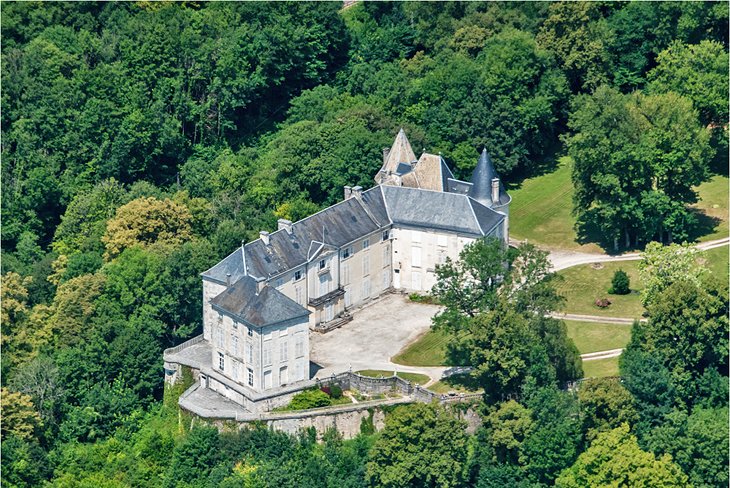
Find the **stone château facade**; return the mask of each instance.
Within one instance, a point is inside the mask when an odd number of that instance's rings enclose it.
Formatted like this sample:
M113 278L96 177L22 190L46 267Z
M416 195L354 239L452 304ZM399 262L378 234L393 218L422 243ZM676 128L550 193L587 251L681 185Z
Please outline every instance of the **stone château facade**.
M366 191L359 187L344 187L343 201L295 223L280 218L276 232L261 231L259 239L243 245L203 274L203 335L187 347L179 347L165 355L166 381L173 382L179 377L181 364L192 368L202 387L212 390L252 412L282 403L288 391L296 390L309 379L309 331L326 331L349 322L351 310L388 291L428 292L435 282L435 268L447 258L456 259L465 245L477 239L489 236L508 241L509 198L485 149L482 153L470 181L457 180L439 155L424 153L417 159L405 134L401 129L390 149L384 151L382 167L375 177L376 186Z

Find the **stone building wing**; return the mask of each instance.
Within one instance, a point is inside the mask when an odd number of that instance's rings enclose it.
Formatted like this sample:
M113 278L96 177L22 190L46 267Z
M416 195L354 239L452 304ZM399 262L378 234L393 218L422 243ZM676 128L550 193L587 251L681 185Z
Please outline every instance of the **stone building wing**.
M402 187L381 186L389 216L394 225L401 225L414 228L432 229L467 234L474 236L483 236L503 220L504 216L490 209L463 195Z
M219 295L211 300L213 309L225 312L248 324L258 327L275 324L307 316L312 313L271 286L264 286L259 292L258 285L252 277L244 277Z

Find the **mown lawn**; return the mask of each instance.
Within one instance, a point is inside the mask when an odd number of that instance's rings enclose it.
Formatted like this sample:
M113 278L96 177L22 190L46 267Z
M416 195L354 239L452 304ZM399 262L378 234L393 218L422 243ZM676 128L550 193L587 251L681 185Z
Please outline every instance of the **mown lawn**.
M721 278L726 279L728 278L728 272L730 257L730 246L723 246L711 250L705 251L705 256L707 261L706 265L711 270L713 274Z
M602 268L596 269L590 264L575 266L558 272L565 279L557 285L558 290L567 300L563 311L569 313L630 318L641 318L644 309L641 303L640 296L641 284L638 273L638 261L600 263ZM613 295L608 293L614 272L620 268L629 275L631 292L629 295ZM610 306L603 308L596 306L595 301L599 298L607 298L612 302Z
M458 393L468 393L483 392L483 389L477 386L473 379L467 374L462 375L460 374L450 376L439 381L427 388L430 390L439 394L445 394L452 391Z
M399 372L398 371L397 376L405 380L422 385L427 383L430 379L429 375L415 373ZM378 370L362 370L356 372L360 375L375 378L388 378L393 376L394 371Z
M619 357L613 357L615 358L602 359L590 361L583 361L582 364L585 378L597 377L618 376L619 372L618 363Z
M715 175L711 179L695 188L699 194L699 202L691 207L698 209L705 217L700 217L703 224L704 235L698 237L699 242L723 238L728 236L729 229L728 224L728 205L729 193L728 186L730 182L727 176Z
M602 252L601 248L595 244L582 245L577 242L574 227L575 219L572 215L572 199L574 191L571 179L572 159L563 156L557 169L552 173L524 180L520 188L508 191L513 198L510 207L510 237L520 240L526 239L543 247L554 249L579 250L586 252Z
M391 359L395 363L410 366L441 366L446 364L446 354L445 354L448 337L444 332L430 330L400 351L397 355Z
M513 198L510 207L510 236L519 240L526 239L544 248L582 251L587 252L605 252L595 243L581 244L577 242L574 228L575 219L572 214L574 189L571 181L572 161L569 157L564 157L559 160L559 167L551 173L524 180L519 188L508 191ZM696 187L700 200L691 207L696 208L700 214L701 228L697 240L704 241L717 239L728 236L728 177L715 175L708 181Z
M580 353L583 354L614 349L622 348L626 346L630 339L632 326L628 324L617 324L585 322L571 321L565 320L568 336L573 340Z

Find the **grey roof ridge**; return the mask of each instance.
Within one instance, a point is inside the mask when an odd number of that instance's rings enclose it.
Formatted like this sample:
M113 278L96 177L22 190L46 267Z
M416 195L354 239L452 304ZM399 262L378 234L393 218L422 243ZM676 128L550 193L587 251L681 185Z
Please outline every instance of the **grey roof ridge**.
M482 235L486 235L478 219L474 210L473 204L471 200L468 196L464 195L468 199L467 202L469 203L469 207L471 211L478 228L482 234Z
M379 227L383 226L375 217L372 213L372 212L361 198L359 198L355 197L358 202L365 212L368 217Z
M470 206L473 213L474 211L473 204L475 203L483 207L488 210L501 216L500 220L494 225L486 232L483 234L486 236L493 230L503 221L506 215L482 204L468 195L464 195L470 200ZM480 225L477 219L478 226L482 229L481 224Z
M383 190L383 186L382 185L378 185L379 189L380 187L381 197L382 197L385 209L389 222L390 225L393 225L393 221L388 207L387 200L385 197Z
M446 162L442 156L439 156L440 160L440 163L444 165L447 169L450 175L451 175L451 179L455 179L455 177L453 173ZM446 178L449 179L449 177Z

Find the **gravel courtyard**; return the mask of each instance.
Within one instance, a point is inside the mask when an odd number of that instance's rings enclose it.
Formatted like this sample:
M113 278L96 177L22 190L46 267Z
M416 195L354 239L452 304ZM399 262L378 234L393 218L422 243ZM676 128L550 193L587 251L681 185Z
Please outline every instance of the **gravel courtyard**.
M351 367L353 371L364 369L396 370L406 372L421 372L437 379L446 368L424 368L399 366L391 363L390 358L395 355L406 345L428 330L431 323L431 318L440 307L410 302L406 296L398 294L389 294L363 308L353 312L353 320L340 328L324 334L310 333L310 360L323 368L316 373L317 378L346 371Z

